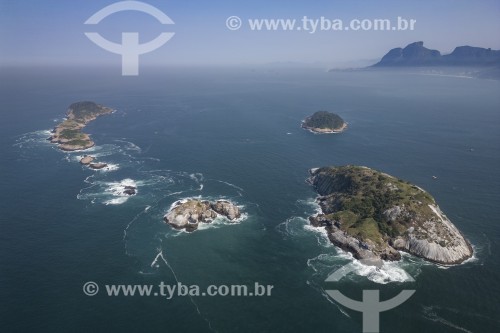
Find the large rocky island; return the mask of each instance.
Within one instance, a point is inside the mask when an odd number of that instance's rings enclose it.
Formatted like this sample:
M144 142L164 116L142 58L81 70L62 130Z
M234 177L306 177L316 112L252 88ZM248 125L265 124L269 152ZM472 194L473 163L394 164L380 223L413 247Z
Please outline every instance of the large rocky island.
M347 124L345 122L341 117L336 114L325 111L319 111L306 118L302 122L301 127L315 133L337 133L341 132L347 128Z
M195 231L198 227L200 223L211 223L216 217L221 216L225 217L230 221L234 221L240 217L241 215L239 208L230 202L225 200L219 200L212 202L204 200L193 199L189 199L184 201L177 201L164 217L165 222L177 229L184 229L189 232Z
M53 143L57 143L60 149L66 151L74 151L87 149L93 147L95 143L91 140L89 135L82 132L82 129L90 122L94 120L99 116L111 113L115 110L92 102L86 101L71 104L68 109L66 116L66 119L55 127L49 140Z
M432 262L445 265L459 264L473 255L472 247L459 231L442 212L432 196L417 186L383 173L365 167L355 166L343 166L341 167L326 167L310 170L311 175L308 181L319 195L317 199L322 212L309 218L311 225L326 228L330 240L337 246L352 253L357 259L378 260L400 260L400 251L404 251Z

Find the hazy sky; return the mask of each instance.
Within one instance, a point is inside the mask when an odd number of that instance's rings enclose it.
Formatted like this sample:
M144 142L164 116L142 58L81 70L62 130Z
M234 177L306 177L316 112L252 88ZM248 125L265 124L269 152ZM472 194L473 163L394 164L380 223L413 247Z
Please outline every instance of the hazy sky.
M262 64L274 62L293 62L318 63L329 66L364 60L378 59L391 48L422 40L427 47L440 50L443 54L451 52L455 46L470 45L500 49L500 0L490 0L368 1L346 0L255 0L249 1L209 0L153 0L143 1L156 7L165 13L174 21L175 25L161 25L155 18L143 13L130 11L112 14L96 26L87 26L83 24L90 16L102 8L117 1L96 0L0 0L0 65L29 64L94 65L115 63L120 60L120 56L106 51L89 41L84 32L93 31L112 41L121 42L121 32L139 32L141 43L151 40L162 32L174 32L175 36L161 48L151 53L141 56L141 66L157 64L168 65L215 65ZM251 31L246 23L248 19L287 18L300 20L304 16L315 18L341 19L347 22L352 19L395 19L399 16L417 20L414 31L321 31L311 34L306 31ZM226 28L226 19L233 14L239 16L244 24L240 30L232 31Z

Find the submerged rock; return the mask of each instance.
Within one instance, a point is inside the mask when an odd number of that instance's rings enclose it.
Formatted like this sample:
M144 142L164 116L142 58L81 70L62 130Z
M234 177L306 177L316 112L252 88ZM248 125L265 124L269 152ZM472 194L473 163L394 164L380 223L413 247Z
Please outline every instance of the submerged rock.
M351 166L342 167L324 167L310 170L311 176L308 180L320 196L316 199L321 207L322 213L309 218L312 225L326 228L330 241L339 247L354 254L359 259L400 260L399 249L432 262L446 265L459 264L473 255L472 247L459 231L441 211L432 196L419 187L380 172L365 167Z

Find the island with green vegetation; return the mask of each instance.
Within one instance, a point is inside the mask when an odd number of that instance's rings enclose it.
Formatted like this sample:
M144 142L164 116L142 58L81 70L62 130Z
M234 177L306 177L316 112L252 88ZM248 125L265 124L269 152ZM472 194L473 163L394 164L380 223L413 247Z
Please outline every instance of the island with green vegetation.
M65 151L69 151L84 150L93 147L95 144L88 134L82 132L82 129L90 122L102 115L111 113L115 110L89 101L84 101L71 104L68 109L65 120L58 124L53 130L49 139L53 143L58 144L58 148Z
M310 217L310 222L313 226L325 228L331 242L342 249L352 253L355 258L378 261L383 260L400 260L400 250L438 264L447 265L459 264L473 256L473 250L470 244L440 209L432 196L419 187L381 172L359 166L342 166L340 167L324 167L310 170L308 181L319 195L317 201L321 208L321 213Z
M314 133L338 133L344 131L347 127L347 123L338 115L330 112L324 111L319 111L306 118L302 122L301 127Z

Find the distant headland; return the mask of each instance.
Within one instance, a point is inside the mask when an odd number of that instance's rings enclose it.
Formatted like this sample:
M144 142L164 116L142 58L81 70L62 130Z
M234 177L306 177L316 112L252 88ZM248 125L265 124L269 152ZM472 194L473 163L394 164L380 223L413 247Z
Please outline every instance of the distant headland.
M485 66L496 67L500 66L500 50L493 50L490 48L486 48L467 46L462 46L456 47L452 53L443 56L439 51L426 48L423 42L419 41L410 44L403 48L400 47L391 49L387 54L385 54L379 62L370 67L411 67L434 66L470 66L481 67Z
M82 129L90 122L94 120L99 116L112 113L115 110L89 101L83 101L71 104L68 109L65 120L58 124L53 130L49 139L53 143L58 144L58 148L64 151L71 151L84 150L93 147L95 144L90 138L88 134L82 132Z

